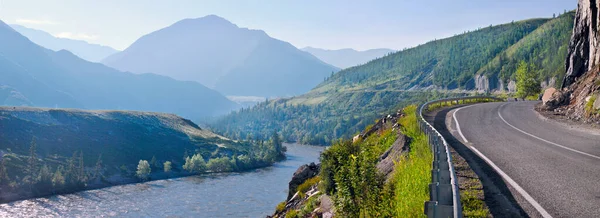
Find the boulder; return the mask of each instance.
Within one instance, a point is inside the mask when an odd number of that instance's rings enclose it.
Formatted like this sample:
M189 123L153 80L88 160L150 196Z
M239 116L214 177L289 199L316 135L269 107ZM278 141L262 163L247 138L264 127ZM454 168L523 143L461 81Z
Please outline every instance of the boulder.
M545 90L543 95L542 98L542 103L545 104L546 104L547 101L550 100L553 95L557 90L554 88L549 88Z
M299 167L293 175L292 179L289 183L289 190L287 200L289 200L293 197L296 192L297 187L305 182L305 181L318 175L320 170L320 163L316 165L313 161L312 163L303 165Z
M566 90L562 90L560 91L555 91L552 95L543 105L546 110L553 110L561 106L569 104L570 100L571 91Z
M599 93L595 95L595 97L596 95L595 100L593 104L593 108L596 110L600 110L600 93Z

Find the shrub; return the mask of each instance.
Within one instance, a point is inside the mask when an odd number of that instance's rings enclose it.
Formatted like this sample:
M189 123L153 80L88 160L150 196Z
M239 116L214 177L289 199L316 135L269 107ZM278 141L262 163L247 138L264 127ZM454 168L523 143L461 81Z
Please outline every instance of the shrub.
M167 173L171 171L172 167L172 163L169 161L165 161L163 164L164 172L168 172Z
M286 205L286 201L283 201L279 203L276 208L276 212L280 212L284 210Z
M229 158L227 157L222 157L220 158L214 158L209 160L207 164L207 167L210 171L215 172L228 172L233 170L233 167L231 162Z
M318 176L316 176L306 180L305 182L298 186L296 190L299 192L300 197L304 197L306 192L314 185L318 183L320 181L320 177Z
M285 217L288 218L294 218L298 217L298 211L296 210L291 210L287 212Z
M196 154L191 157L187 157L184 166L183 164L183 169L187 170L188 172L195 173L200 173L205 172L207 168L206 165L206 164L203 158L200 154Z
M136 176L141 179L143 180L148 179L148 177L151 172L150 166L147 160L140 160L138 165L137 167Z

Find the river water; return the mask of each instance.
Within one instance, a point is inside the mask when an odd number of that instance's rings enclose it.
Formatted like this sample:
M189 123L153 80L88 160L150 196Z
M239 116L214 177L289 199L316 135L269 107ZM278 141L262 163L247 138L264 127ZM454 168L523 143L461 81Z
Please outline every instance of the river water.
M67 217L265 217L273 212L276 205L287 197L288 182L295 171L300 165L318 161L318 157L323 147L288 144L287 160L275 164L274 166L241 173L223 173L153 181L144 183L116 186L106 188L75 193L13 202L5 204L0 204L0 217L52 217L56 216Z

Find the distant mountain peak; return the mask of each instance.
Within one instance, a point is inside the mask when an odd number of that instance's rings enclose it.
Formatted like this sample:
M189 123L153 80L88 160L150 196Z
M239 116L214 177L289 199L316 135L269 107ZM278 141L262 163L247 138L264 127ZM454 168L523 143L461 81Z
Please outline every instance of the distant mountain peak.
M181 20L172 25L173 26L183 26L187 27L192 26L214 26L233 27L237 27L235 28L239 27L228 20L224 18L220 17L216 15L208 15L203 17L197 18L189 18Z
M325 49L312 47L308 47L302 48L302 50L310 53L325 62L334 66L342 68L346 68L366 63L371 60L385 56L386 54L394 52L394 50L390 49L383 48L363 50L362 51L351 48L333 49Z
M168 76L185 81L195 81L228 95L241 96L290 96L304 93L308 91L330 74L338 69L323 62L308 53L299 50L289 43L268 36L264 31L239 27L224 18L214 15L210 15L199 18L185 19L143 36L122 52L108 57L101 62L106 65L124 71L139 73L145 73L149 72Z

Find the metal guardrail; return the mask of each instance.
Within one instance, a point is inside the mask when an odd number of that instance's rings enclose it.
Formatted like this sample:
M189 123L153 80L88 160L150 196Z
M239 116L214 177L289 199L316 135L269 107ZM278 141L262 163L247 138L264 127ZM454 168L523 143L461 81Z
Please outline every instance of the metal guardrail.
M423 112L429 110L430 106L441 107L448 105L455 105L469 103L500 101L504 101L498 98L485 96L473 96L471 97L450 98L431 101L421 105L418 112L420 117L419 122L421 130L428 136L429 141L434 158L433 162L432 177L432 182L429 186L430 194L430 200L425 202L424 213L429 217L435 218L442 217L450 217L459 218L463 217L458 183L454 167L452 163L452 157L449 151L449 145L440 133L428 122L424 119Z

